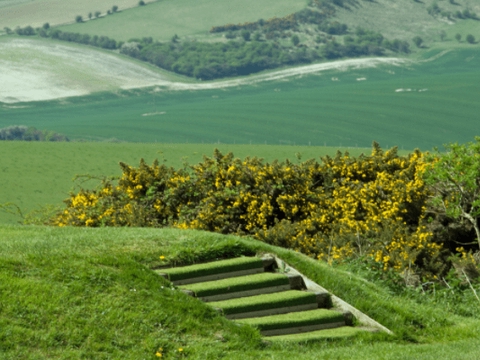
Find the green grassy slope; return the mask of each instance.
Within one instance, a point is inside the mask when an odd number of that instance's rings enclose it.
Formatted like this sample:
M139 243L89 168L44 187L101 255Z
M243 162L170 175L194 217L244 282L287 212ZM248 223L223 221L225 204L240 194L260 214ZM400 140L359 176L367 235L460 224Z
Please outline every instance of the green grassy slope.
M264 0L260 2L255 0L239 0L226 2L210 0L162 0L143 7L139 7L111 16L81 24L75 24L59 27L61 31L66 31L108 36L115 39L124 41L134 38L152 37L159 40L169 40L174 35L182 36L207 34L211 27L231 23L243 23L249 21L256 21L261 18L267 19L275 16L281 17L300 10L307 5L307 0Z
M335 154L336 148L288 146L203 144L152 144L130 143L51 143L5 142L1 141L0 146L1 159L0 164L0 204L13 202L26 212L51 204L59 206L74 186L72 181L75 176L88 174L96 177L121 175L121 170L118 164L121 161L136 167L142 157L150 164L154 159L165 160L167 165L180 168L185 160L192 165L202 160L203 155L212 156L214 148L219 148L224 153L233 152L236 157L257 156L262 157L269 161L289 159L296 161L295 153L301 153L303 159L317 158L326 154ZM0 223L16 223L20 218L0 210ZM361 152L369 153L370 149L351 149L351 153L357 155ZM83 187L95 186L99 183L96 179L82 184Z
M25 26L29 25L35 27L41 26L48 21L52 25L62 24L63 23L74 22L75 16L80 15L87 18L89 12L101 11L103 15L114 5L118 6L120 10L132 7L137 6L138 0L110 0L102 1L100 5L97 0L38 0L34 1L26 0L0 0L0 17L1 31L3 31L3 27L7 26L13 29L17 26ZM151 2L147 0L146 3Z
M0 359L57 359L92 358L153 359L160 347L164 358L217 359L283 358L296 359L340 358L357 359L429 359L440 358L475 359L480 345L478 334L480 323L478 319L455 316L440 307L421 305L411 299L392 295L387 289L365 281L350 273L343 272L294 252L265 245L256 241L193 231L146 229L85 229L0 226L0 347ZM279 342L268 345L262 343L258 333L247 327L241 327L225 320L208 306L168 286L166 281L155 274L151 269L162 264L158 256L166 256L164 263L211 260L224 256L252 255L256 251L269 251L277 254L309 276L393 330L396 335L368 334L346 341L324 341L302 344Z
M318 75L308 75L238 87L213 90L170 92L134 91L115 94L100 94L60 101L25 103L19 108L6 105L0 107L0 127L17 124L31 125L63 133L73 138L105 139L115 137L121 140L143 142L210 143L214 142L254 144L289 144L368 147L374 139L384 146L397 146L407 149L419 148L426 149L451 141L465 142L471 140L480 108L477 99L479 70L474 60L479 54L479 49L466 48L445 54L435 60L411 64L405 67L384 66L374 69L361 69L323 72ZM433 50L424 55L428 57L440 54L440 50Z
M425 41L425 45L429 47L434 43L442 43L440 36L442 30L446 32L447 36L444 40L453 40L455 33L459 32L464 36L472 32L476 37L480 36L480 22L475 20L467 20L449 19L440 15L431 16L427 10L436 2L442 11L454 12L468 9L480 16L480 3L475 0L457 0L453 4L446 0L439 1L387 0L376 0L374 1L356 1L354 6L346 8L338 8L337 15L338 21L348 24L351 29L360 27L377 31L381 33L387 38L398 38L404 40L411 41L414 36L420 36ZM454 44L443 44L448 47Z

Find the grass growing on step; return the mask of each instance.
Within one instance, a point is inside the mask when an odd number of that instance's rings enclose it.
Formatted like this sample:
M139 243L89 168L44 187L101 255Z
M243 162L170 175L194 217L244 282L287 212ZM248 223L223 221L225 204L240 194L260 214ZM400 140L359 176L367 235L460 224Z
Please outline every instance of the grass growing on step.
M210 302L209 305L216 308L221 308L225 315L239 314L240 313L265 310L275 308L279 308L310 304L317 302L316 301L316 297L314 293L292 290L279 293L261 295L215 302Z
M294 327L314 325L333 323L345 321L343 314L332 310L322 309L317 309L315 310L306 311L263 317L237 320L237 322L250 325L255 327L262 331L268 330L289 328Z
M180 288L191 290L195 293L197 297L202 297L251 290L283 285L289 285L289 279L285 275L272 273L262 273L253 275L226 279L194 284L181 286Z
M268 337L268 341L282 341L303 342L315 340L326 339L331 339L340 338L351 337L355 336L364 331L360 328L349 327L345 326L347 327L343 327L332 329L322 330L306 333L286 335L283 335Z
M200 264L182 267L158 270L161 273L166 273L171 281L175 281L224 273L246 270L261 268L263 267L263 262L260 258L252 257L241 257L243 258L228 259L204 264Z

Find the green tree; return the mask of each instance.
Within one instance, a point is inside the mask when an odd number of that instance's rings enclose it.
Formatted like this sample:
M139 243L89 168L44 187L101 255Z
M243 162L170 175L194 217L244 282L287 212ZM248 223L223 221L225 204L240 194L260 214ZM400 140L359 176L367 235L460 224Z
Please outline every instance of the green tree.
M42 27L43 27L44 30L48 30L50 28L50 24L47 22L48 23L44 23Z
M89 20L91 20L93 15L92 12L89 12L88 16Z
M468 34L466 37L466 41L470 44L474 44L475 42L475 38L472 34Z
M455 39L459 42L460 42L462 37L461 34L457 33L455 36Z
M99 18L101 14L101 12L99 11L97 11L94 13L95 17L95 18Z
M144 6L145 4L146 3L142 0L140 0L138 4L140 6Z
M426 159L429 164L424 173L425 182L430 186L433 191L433 195L431 202L435 211L441 213L454 220L460 222L464 220L468 221L474 229L477 239L478 244L480 245L480 229L479 225L480 213L480 137L475 137L475 142L460 145L456 143L445 145L447 152L440 152L437 150L435 154L430 154Z
M112 13L114 13L118 11L118 6L114 5L113 7L112 5Z
M298 35L293 35L291 38L291 40L294 46L296 46L300 43L300 39L299 39Z
M249 31L247 30L243 30L241 33L241 35L245 41L249 41L250 39L250 35L251 35Z
M441 42L442 41L444 41L447 35L445 31L443 30L441 30L439 35L440 35Z
M77 15L75 18L75 20L78 24L79 23L83 22L83 17L81 15Z
M420 48L421 48L423 43L423 39L419 36L415 36L412 40L417 47Z

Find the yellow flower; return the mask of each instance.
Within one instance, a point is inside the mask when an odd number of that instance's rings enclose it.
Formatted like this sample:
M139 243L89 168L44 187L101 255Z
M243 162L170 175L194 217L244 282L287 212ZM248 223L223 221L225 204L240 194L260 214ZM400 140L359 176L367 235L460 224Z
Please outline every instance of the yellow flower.
M161 353L157 351L155 355L155 356L160 357L162 357L162 353Z
M159 260L163 260L161 261L165 260L165 256L161 255L159 258L161 259Z
M183 352L183 348L179 348L178 351L179 352Z

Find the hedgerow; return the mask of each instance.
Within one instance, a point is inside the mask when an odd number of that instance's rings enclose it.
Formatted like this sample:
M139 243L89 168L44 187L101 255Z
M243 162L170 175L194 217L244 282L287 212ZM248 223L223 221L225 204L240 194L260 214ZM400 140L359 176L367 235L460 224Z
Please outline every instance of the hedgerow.
M185 229L199 229L227 234L248 235L269 243L299 251L313 257L331 262L340 262L353 257L365 257L376 263L380 269L411 273L420 271L425 276L439 276L445 268L445 247L429 229L426 217L429 192L421 175L426 166L423 154L418 150L406 156L399 156L395 148L385 152L375 143L371 155L355 158L346 153L337 152L336 156L296 163L289 161L267 163L256 157L241 160L230 154L224 155L216 150L212 158L206 157L198 164L177 169L155 162L150 166L142 160L138 168L121 163L123 174L117 181L104 180L98 190L81 190L67 198L65 210L52 219L52 223L59 226L142 226L155 227L170 226Z

